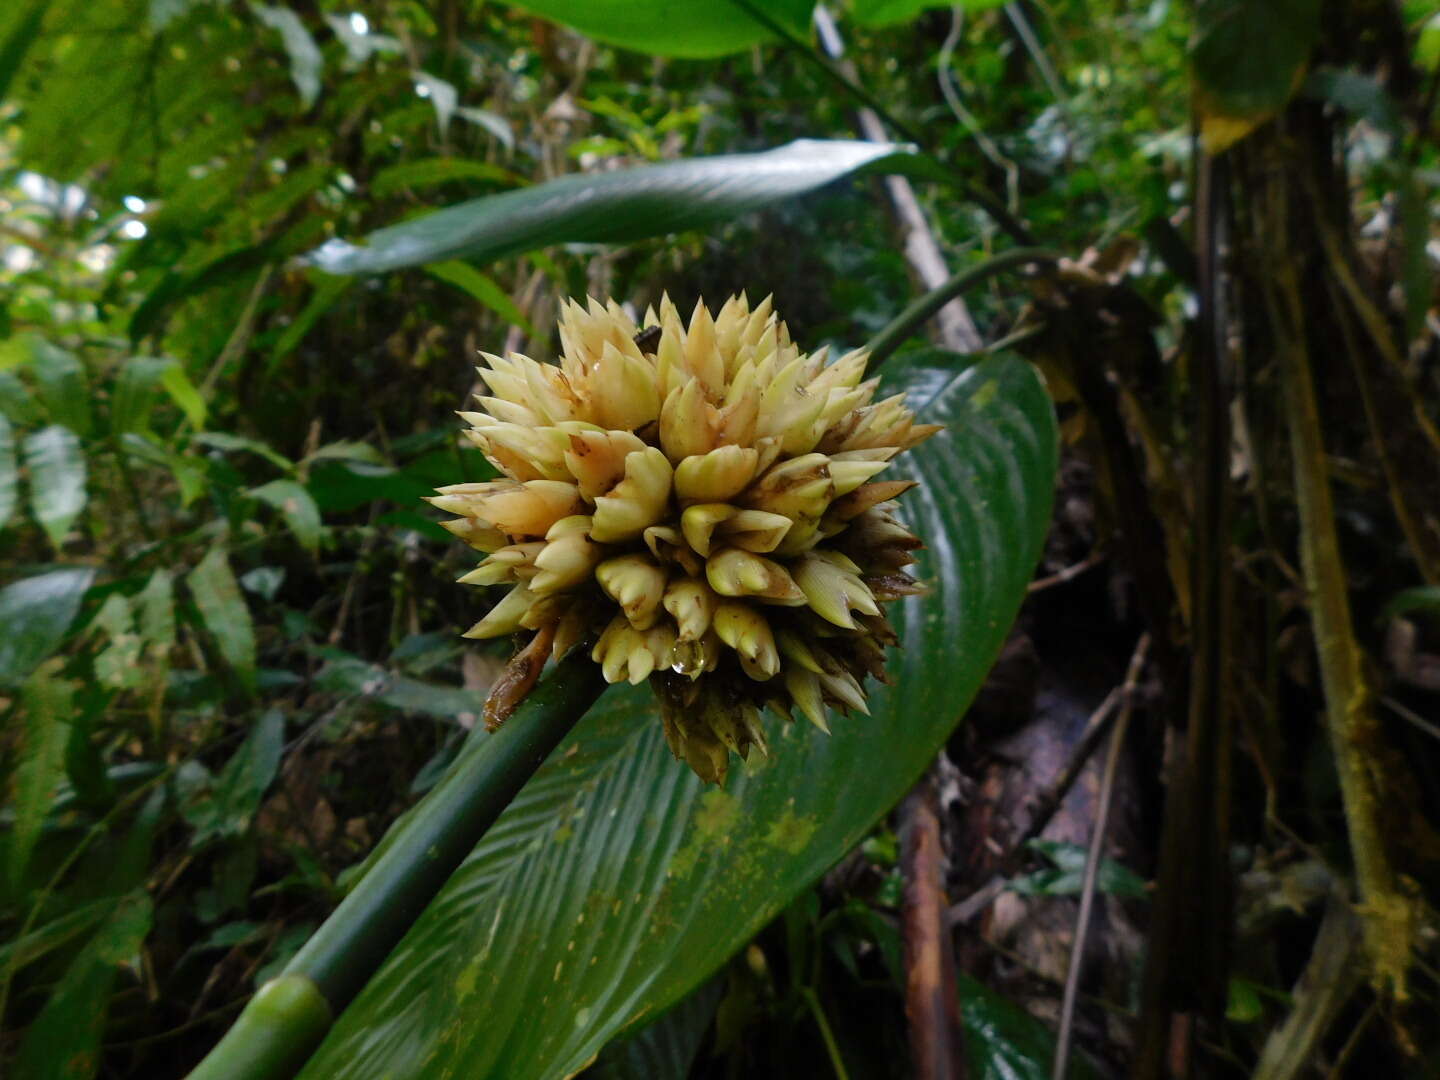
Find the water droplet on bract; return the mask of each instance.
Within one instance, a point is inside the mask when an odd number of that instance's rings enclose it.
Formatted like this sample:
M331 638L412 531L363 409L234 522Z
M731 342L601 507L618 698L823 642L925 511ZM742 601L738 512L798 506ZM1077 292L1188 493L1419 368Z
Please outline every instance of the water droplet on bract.
M692 642L679 642L672 648L671 668L674 672L695 679L705 670L706 662L705 650L702 642L694 641Z

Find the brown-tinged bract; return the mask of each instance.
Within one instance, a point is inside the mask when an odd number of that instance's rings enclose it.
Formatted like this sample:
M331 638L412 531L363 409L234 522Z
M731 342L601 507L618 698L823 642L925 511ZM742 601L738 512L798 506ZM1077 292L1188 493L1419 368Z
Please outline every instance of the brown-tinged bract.
M759 714L768 705L787 718L796 710L827 732L827 707L866 712L865 678L884 678L884 648L896 642L882 607L918 588L904 570L920 542L893 517L894 502L912 483L875 479L895 457L938 429L916 424L901 395L874 402L877 380L862 380L867 356L857 349L829 362L826 351L802 354L766 300L751 310L744 296L729 299L715 317L699 302L687 325L668 298L646 314L643 331L616 303L566 304L559 324L563 355L555 366L518 355L485 355L483 411L461 413L472 427L465 434L506 478L447 487L429 501L458 517L446 527L488 557L461 582L512 588L466 636L484 638L523 632L544 635L555 658L585 642L609 682L649 680L658 697L664 733L674 753L707 782L724 782L730 753L768 752Z

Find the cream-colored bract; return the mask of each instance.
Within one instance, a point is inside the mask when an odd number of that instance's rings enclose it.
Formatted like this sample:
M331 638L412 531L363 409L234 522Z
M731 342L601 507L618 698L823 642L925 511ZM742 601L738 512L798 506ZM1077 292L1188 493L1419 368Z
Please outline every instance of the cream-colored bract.
M917 423L900 395L874 402L877 380L863 380L867 354L857 349L829 362L826 350L804 355L765 299L752 310L743 294L728 300L714 318L701 301L686 324L668 297L645 315L643 332L616 302L566 303L559 323L563 352L558 364L485 354L483 411L464 412L468 438L507 478L445 487L431 503L459 516L445 527L488 557L461 582L514 587L466 636L485 638L532 630L557 658L587 639L607 681L652 682L671 749L708 782L723 782L730 752L767 751L759 713L767 704L788 718L793 707L827 732L826 707L865 711L864 679L884 677L884 647L896 642L882 605L918 588L903 570L921 542L893 518L894 502L912 482L875 480L893 458L939 429Z

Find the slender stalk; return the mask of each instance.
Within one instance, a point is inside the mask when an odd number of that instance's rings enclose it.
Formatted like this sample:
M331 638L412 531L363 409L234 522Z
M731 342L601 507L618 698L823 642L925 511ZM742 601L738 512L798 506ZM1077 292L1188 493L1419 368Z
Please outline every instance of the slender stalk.
M1377 985L1402 996L1418 923L1418 906L1388 857L1387 837L1381 820L1386 778L1379 764L1380 725L1364 675L1362 654L1353 632L1348 593L1348 580L1340 551L1319 410L1301 328L1305 321L1293 272L1282 275L1279 293L1288 323L1279 347L1283 399L1290 435L1300 523L1300 547L1326 703L1326 717L1339 779L1360 895L1362 923Z
M1097 815L1092 830L1083 878L1080 903L1064 990L1060 1023L1052 1069L1052 1080L1065 1080L1069 1064L1084 952L1087 941L1118 765L1133 708L1134 694L1149 648L1149 635L1143 635L1133 654L1122 693L1118 716L1112 733L1099 791Z
M876 368L921 326L951 299L976 285L1009 270L1032 264L1053 263L1060 257L1058 252L1041 248L1022 247L1009 250L955 274L943 284L927 293L908 306L869 343L870 369Z
M351 892L274 981L263 986L224 1038L190 1075L192 1080L272 1080L293 1075L325 1034L334 1018L356 995L479 840L605 688L597 665L574 653L545 679L497 732L473 734L443 782L389 832L370 858L370 865Z

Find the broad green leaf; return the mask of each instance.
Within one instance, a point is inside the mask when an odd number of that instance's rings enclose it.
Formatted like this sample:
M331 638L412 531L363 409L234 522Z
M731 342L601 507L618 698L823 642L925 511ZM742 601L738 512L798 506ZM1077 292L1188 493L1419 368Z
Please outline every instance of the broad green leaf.
M0 590L0 688L14 686L25 680L36 667L59 646L76 615L82 598L94 576L94 569L77 567L54 570L15 582Z
M372 233L361 246L332 239L307 257L318 269L337 274L379 273L403 267L460 258L482 262L562 242L616 243L703 227L814 189L862 168L876 168L902 160L912 152L901 146L842 140L800 140L769 151L691 159L599 174L572 175L535 186L473 200Z
M86 504L86 464L79 440L74 432L59 425L52 425L26 437L23 444L25 464L28 471L31 512L53 543L58 549Z
M452 260L429 265L425 269L429 274L462 290L484 306L492 310L508 323L518 326L534 339L539 335L510 297L495 281L463 261Z
M1078 895L1081 891L1088 855L1087 848L1074 843L1036 839L1030 842L1029 847L1041 853L1054 866L1012 879L1008 887L1021 895L1046 896ZM1127 867L1113 859L1103 857L1097 875L1098 891L1140 899L1148 895L1145 881Z
M956 725L1002 644L1022 598L1048 525L1058 446L1052 404L1030 365L1009 358L986 360L962 372L893 362L885 373L889 390L907 388L923 416L948 428L908 456L907 472L925 481L905 498L904 515L929 544L917 569L932 591L891 608L903 648L892 656L893 685L874 689L871 717L835 718L829 738L808 725L769 721L772 757L734 768L726 788L706 788L668 753L649 690L612 688L528 784L336 1025L302 1075L310 1080L363 1080L384 1077L551 1078L573 1074L617 1032L664 1011L700 984L799 893L853 847L919 776Z
M386 168L377 173L368 188L376 198L384 198L408 189L420 189L458 181L484 181L502 184L508 187L526 187L525 179L512 171L491 163L452 158L431 158L418 161L404 162Z
M869 27L887 26L910 21L926 10L937 8L950 8L956 6L954 0L852 0L850 7L851 16L861 25ZM960 0L958 6L969 12L978 12L1001 6L1007 0Z
M284 746L284 713L272 708L262 714L244 743L235 752L217 777L208 798L186 811L186 818L196 830L191 846L199 847L213 838L240 835L248 829L266 790L276 775Z
M1195 88L1195 105L1200 117L1202 142L1210 153L1219 153L1278 113L1300 88L1312 49L1320 34L1320 0L1269 0L1260 4L1243 0L1201 0L1195 14L1196 34L1191 56Z
M113 906L111 915L70 966L25 1035L14 1067L14 1080L85 1080L96 1075L100 1062L100 1045L117 968L134 962L152 923L153 907L148 895L140 889Z
M236 673L244 685L253 691L255 685L256 645L251 617L229 563L228 554L221 546L211 549L186 579L196 605L207 628L213 636L223 659Z
M1056 1041L1053 1032L1026 1010L967 974L960 973L957 979L971 1080L1046 1080L1050 1077ZM1071 1055L1068 1075L1076 1080L1098 1080L1103 1075L1082 1052Z
M81 435L88 435L91 431L90 395L84 365L75 354L32 334L27 338L32 368L35 374L37 396L52 423L63 426Z
M65 750L69 737L75 684L55 676L47 664L32 675L24 685L21 696L25 725L25 732L14 777L14 822L10 840L10 880L18 883L21 879L41 826L50 808L52 797L65 772Z
M289 61L290 74L305 108L312 106L320 93L320 76L323 64L322 55L312 36L296 13L285 7L252 3L251 8L259 20L279 34Z
M16 424L38 424L43 422L43 413L23 383L12 372L0 370L0 413Z
M708 58L736 52L773 39L773 35L738 7L721 0L669 0L665 3L607 0L511 0L515 6L576 29L598 41L658 55L691 58ZM765 14L803 38L808 38L813 0L769 0L764 5Z
M170 571L160 568L154 572L144 588L136 598L139 614L139 627L141 636L147 644L163 652L175 644L175 626L173 577Z
M131 357L126 362L115 382L110 405L111 431L116 434L148 431L149 419L156 400L156 388L167 369L177 364L174 360L152 357Z
M160 384L193 427L199 428L203 426L207 415L207 406L199 391L190 380L182 364L177 359L162 371L160 378Z
M112 593L104 602L92 621L91 626L102 631L109 644L93 658L96 680L102 685L118 689L133 688L138 685L144 674L140 666L142 640L136 629L136 621L130 600L122 593Z
M290 529L303 546L312 553L317 550L323 529L320 514L312 495L300 484L291 480L275 480L249 491L251 496L273 507L281 513Z
M14 511L18 495L18 466L14 432L9 420L0 413L0 528L4 527L9 521Z

